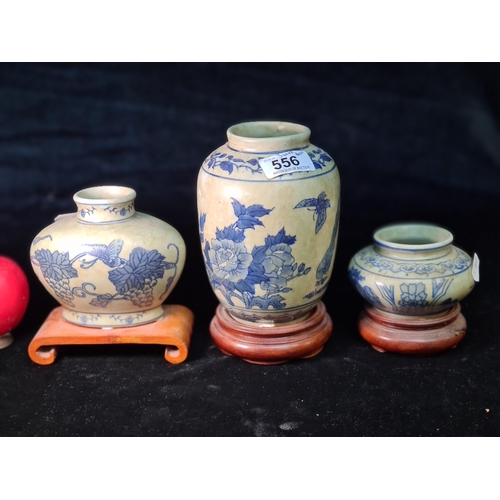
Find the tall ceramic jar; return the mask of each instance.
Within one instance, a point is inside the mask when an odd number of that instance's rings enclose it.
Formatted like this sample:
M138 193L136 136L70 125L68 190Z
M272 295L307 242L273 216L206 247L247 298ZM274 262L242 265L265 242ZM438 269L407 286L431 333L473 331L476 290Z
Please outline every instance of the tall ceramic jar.
M197 194L201 245L209 280L222 308L221 314L238 329L264 326L277 328L304 322L319 304L329 282L334 262L339 223L340 179L335 162L325 151L309 142L310 130L302 125L284 122L249 122L231 126L227 132L227 142L210 154L203 163L199 173ZM239 355L238 349L226 346L222 350Z
M180 234L170 225L152 216L135 211L134 202L137 193L131 188L117 186L100 186L81 190L73 196L77 207L76 213L60 216L34 238L30 251L32 265L35 273L47 290L63 307L63 318L74 324L90 327L121 327L142 325L160 319L163 314L162 304L177 283L185 263L185 244Z

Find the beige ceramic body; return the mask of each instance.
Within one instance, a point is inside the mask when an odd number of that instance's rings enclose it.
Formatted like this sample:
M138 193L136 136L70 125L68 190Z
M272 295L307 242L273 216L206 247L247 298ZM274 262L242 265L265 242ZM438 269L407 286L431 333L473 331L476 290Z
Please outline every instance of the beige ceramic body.
M168 224L154 217L135 211L134 205L135 191L129 188L114 186L103 186L82 190L74 196L78 211L74 214L60 216L34 238L30 252L33 269L37 276L50 294L64 307L63 316L67 321L84 326L95 327L112 327L135 326L160 319L163 313L162 304L171 292L180 277L185 261L185 244L177 230Z
M473 260L467 253L451 244L453 237L449 231L435 226L423 224L398 224L379 229L374 235L374 243L355 254L349 265L349 277L362 297L376 308L390 314L409 316L428 316L444 314L455 304L469 294L475 284L472 271Z
M228 142L213 152L204 162L199 172L197 193L201 243L209 280L218 299L236 320L265 325L283 324L301 321L311 312L326 290L333 268L339 224L340 182L338 170L332 158L320 148L309 143L310 130L302 125L279 122L251 122L237 125L228 130ZM288 150L306 151L315 163L315 171L299 172L268 179L257 161L261 159Z

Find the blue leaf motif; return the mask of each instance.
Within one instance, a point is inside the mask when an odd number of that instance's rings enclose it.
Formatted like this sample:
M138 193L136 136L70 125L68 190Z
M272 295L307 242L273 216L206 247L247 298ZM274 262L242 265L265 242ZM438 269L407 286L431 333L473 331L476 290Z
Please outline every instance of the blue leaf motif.
M265 243L267 247L270 247L282 243L289 245L295 244L296 240L296 236L291 236L286 234L284 227L274 236L267 236L265 239Z
M234 289L242 293L246 292L251 294L251 295L255 294L255 288L254 284L251 283L250 280L246 279L247 280L242 280L234 284Z
M233 164L229 161L224 161L220 163L220 168L225 171L226 171L230 174L232 173L233 169Z
M262 205L255 204L250 206L246 209L246 214L247 214L254 217L262 217L269 214L274 208L272 209L267 209L262 206Z
M44 278L59 281L65 279L70 279L78 276L77 271L73 268L69 258L69 252L60 252L56 249L53 254L48 249L35 250L35 256L40 266Z
M232 204L234 212L236 216L236 217L240 217L241 215L245 214L245 206L242 204L237 200L233 198L232 199Z
M233 226L229 226L221 230L217 229L216 232L216 236L217 240L224 240L226 239L234 241L235 243L239 243L244 242L245 236L243 231Z
M97 307L106 308L108 304L112 299L113 301L113 296L110 293L99 295L90 301L90 304Z
M164 256L160 254L157 250L148 251L140 247L132 249L128 263L122 267L108 272L109 279L115 286L118 293L123 294L132 288L143 289L146 279L158 278L162 278L164 274Z
M264 225L260 220L255 217L248 215L244 214L246 215L241 215L238 219L236 226L241 229L254 229L255 225L264 226Z

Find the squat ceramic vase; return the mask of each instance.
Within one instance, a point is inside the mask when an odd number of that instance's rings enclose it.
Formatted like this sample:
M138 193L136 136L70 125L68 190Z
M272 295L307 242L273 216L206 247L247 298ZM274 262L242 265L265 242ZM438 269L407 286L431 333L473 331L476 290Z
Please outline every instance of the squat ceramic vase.
M398 224L381 228L374 233L374 243L358 252L349 263L349 278L366 302L366 306L358 322L360 334L378 351L391 351L412 354L431 354L454 347L463 339L466 329L466 321L460 311L459 302L474 288L473 261L469 255L452 245L453 235L447 230L433 225L419 224Z
M76 213L57 217L55 222L44 229L35 237L30 250L31 261L34 271L46 289L62 306L62 316L66 321L80 326L113 328L132 327L159 320L163 315L162 304L177 283L185 263L185 244L178 231L168 224L154 217L135 211L134 204L136 194L133 189L117 186L101 186L81 190L73 196L78 209Z
M309 143L310 131L306 126L283 122L247 122L230 127L227 132L228 141L207 157L199 172L197 193L201 244L209 281L220 303L210 327L212 338L224 353L239 356L247 361L259 364L281 363L291 359L310 357L320 352L332 332L332 323L321 300L331 277L336 248L339 220L340 183L338 170L334 161L325 151Z

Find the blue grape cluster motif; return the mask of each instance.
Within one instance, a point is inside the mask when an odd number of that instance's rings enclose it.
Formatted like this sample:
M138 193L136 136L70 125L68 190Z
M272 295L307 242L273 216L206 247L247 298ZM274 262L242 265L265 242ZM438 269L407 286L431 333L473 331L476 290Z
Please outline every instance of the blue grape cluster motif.
M147 250L141 247L134 248L127 261L119 255L123 246L123 240L115 239L109 245L101 244L86 245L87 249L70 260L68 252L52 251L45 249L36 250L31 258L32 262L40 267L44 279L54 291L57 297L67 306L74 307L74 298L92 296L90 304L97 307L106 308L111 301L120 300L129 300L137 307L147 307L152 305L154 288L167 270L174 269L174 274L168 278L165 290L160 297L165 296L171 286L177 272L177 265L179 257L179 248L171 243L167 248L174 247L177 254L175 262L167 262L164 256L156 250ZM73 265L81 258L80 269L88 269L100 261L111 269L108 273L108 278L115 287L116 293L99 294L95 285L89 282L85 282L79 287L70 287L70 281L78 276L78 272Z
M260 219L273 211L257 204L247 207L232 197L232 206L237 220L232 224L216 231L215 238L204 242L203 250L209 279L214 289L220 291L229 305L234 305L233 299L237 299L247 308L256 307L260 309L282 309L286 307L284 295L292 291L289 281L308 274L312 270L303 263L299 265L292 254L292 247L297 237L286 234L284 226L276 235L265 236L264 244L254 246L250 251L245 244L245 231L265 224ZM204 225L207 216L201 213L200 220Z

